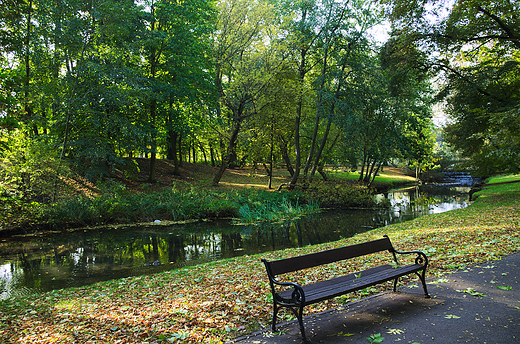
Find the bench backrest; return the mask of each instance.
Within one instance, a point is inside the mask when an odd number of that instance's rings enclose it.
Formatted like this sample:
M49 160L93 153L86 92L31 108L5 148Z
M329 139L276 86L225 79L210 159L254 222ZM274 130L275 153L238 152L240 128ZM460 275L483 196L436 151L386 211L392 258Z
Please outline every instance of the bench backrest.
M277 260L269 262L263 260L267 267L268 264L272 274L274 276L327 264L342 260L353 258L386 250L391 252L395 251L394 250L389 238L386 235L384 238L372 241L351 245L330 250Z

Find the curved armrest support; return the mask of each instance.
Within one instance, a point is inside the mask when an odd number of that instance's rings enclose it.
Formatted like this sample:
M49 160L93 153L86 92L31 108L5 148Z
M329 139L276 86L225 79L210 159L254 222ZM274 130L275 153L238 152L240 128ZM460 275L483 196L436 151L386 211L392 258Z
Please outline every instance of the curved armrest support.
M428 264L428 259L426 255L421 251L415 251L417 250L411 251L400 251L394 250L395 253L400 254L406 255L407 254L417 254L417 256L415 259L415 264L420 264L425 266L425 268Z
M302 287L298 284L294 282L281 282L274 279L272 281L273 285L274 284L272 289L273 291L273 298L276 298L277 293L276 292L274 286L275 285L283 286L288 287L293 287L294 289L292 292L291 297L291 301L295 304L300 304L305 303L305 295Z
M262 262L265 264L270 283L274 302L285 303L277 298L276 286L289 287L295 288L294 289L291 295L291 301L295 304L301 304L305 303L305 294L302 287L298 284L294 282L283 282L276 280L271 270L270 264L267 260L262 258Z

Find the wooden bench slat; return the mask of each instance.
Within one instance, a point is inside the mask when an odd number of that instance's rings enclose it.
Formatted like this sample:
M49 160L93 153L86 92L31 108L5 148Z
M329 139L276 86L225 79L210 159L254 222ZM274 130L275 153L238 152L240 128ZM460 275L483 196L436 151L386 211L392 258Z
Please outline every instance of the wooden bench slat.
M386 236L385 238L358 244L338 248L325 251L298 256L269 262L271 270L274 276L332 263L338 261L349 259L374 253L386 250L393 250L392 244Z
M337 285L334 288L310 290L308 294L305 294L306 298L305 304L310 304L315 303L351 292L357 291L375 285L403 276L416 271L422 270L422 266L420 267L411 265L404 268L395 269L384 271L386 273L372 274L364 278L362 276L346 283Z

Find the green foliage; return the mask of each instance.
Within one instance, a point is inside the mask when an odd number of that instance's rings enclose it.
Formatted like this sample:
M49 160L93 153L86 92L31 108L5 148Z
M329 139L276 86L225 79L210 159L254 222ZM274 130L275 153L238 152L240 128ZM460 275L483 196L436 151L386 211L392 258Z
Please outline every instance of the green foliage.
M439 88L438 99L446 102L445 110L451 120L447 126L445 133L447 141L453 148L472 160L473 167L478 167L480 176L488 176L498 172L516 172L519 168L519 145L520 129L518 119L520 104L518 93L520 85L520 45L516 31L520 24L517 14L520 9L518 3L505 0L494 1L486 0L455 1L448 4L437 0L425 1L381 0L381 2L393 5L389 9L403 41L419 41L432 57L423 66L437 72L445 80ZM440 9L448 14L441 17L437 14ZM433 16L437 16L439 20L428 20Z
M378 334L371 335L371 336L367 338L367 341L371 343L375 343L379 344L383 342L384 338L385 337L382 337L380 333L376 333Z
M60 223L75 225L116 223L148 222L156 220L166 220L175 221L212 218L222 218L237 217L236 222L247 223L293 219L317 210L316 203L304 204L297 193L277 193L253 190L222 192L193 188L189 190L166 189L160 192L148 194L142 193L137 194L128 192L123 186L116 183L108 183L103 189L103 195L92 198L79 197L42 208L38 215L41 222Z
M0 152L0 164L1 168L0 175L0 185L12 195L26 202L36 201L43 202L52 199L56 191L56 187L62 187L63 185L60 178L67 176L70 172L65 163L60 162L55 150L50 144L42 139L32 139L23 135L18 131L5 133L9 142L8 148Z
M261 222L285 222L299 219L303 216L318 212L319 208L317 204L312 202L307 204L300 204L297 200L296 203L290 201L285 197L284 197L275 201L257 201L241 206L238 213L239 217L236 221L241 224L251 224Z
M378 206L372 197L370 189L352 182L341 182L337 181L331 182L323 182L315 182L309 185L305 192L310 199L316 200L321 207L361 207L370 208Z

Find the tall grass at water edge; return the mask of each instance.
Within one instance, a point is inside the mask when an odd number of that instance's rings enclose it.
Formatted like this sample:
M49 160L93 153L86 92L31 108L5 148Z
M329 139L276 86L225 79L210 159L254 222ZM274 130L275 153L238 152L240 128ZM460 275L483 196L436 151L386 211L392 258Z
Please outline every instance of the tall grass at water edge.
M295 218L316 211L318 207L316 203L309 200L306 196L299 192L287 192L277 193L251 189L243 189L231 191L218 191L192 187L188 190L181 190L173 188L150 194L142 193L130 193L123 189L106 191L103 195L93 198L80 197L40 209L39 218L40 222L55 223L62 223L72 225L98 225L112 223L124 223L147 222L157 220L181 221L186 220L212 218L235 218L236 222L247 223Z

